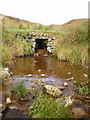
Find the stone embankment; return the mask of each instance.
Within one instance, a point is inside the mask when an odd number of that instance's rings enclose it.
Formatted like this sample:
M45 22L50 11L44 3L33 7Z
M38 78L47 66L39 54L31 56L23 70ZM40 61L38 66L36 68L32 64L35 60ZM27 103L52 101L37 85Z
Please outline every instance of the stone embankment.
M50 35L46 33L44 33L32 32L25 34L27 35L23 35L23 34L19 32L13 36L17 39L19 39L24 42L30 42L30 40L32 44L31 48L32 46L32 50L34 53L37 46L37 41L40 40L47 42L45 44L45 45L47 48L47 50L50 54L53 50L55 45L54 46L54 41L56 38L55 37Z

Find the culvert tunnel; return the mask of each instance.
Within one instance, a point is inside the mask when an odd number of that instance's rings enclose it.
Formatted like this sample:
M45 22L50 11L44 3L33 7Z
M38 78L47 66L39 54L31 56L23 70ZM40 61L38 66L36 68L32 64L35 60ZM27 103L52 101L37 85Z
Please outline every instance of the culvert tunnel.
M47 47L48 39L36 39L35 41L36 43L35 48L35 52L41 51L45 51L46 50L47 52Z

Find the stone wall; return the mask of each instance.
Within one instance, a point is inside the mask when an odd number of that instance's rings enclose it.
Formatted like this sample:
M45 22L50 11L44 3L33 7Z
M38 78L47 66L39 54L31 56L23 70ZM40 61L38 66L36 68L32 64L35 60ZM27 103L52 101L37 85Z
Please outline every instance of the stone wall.
M49 53L53 53L52 52L54 48L54 43L55 37L52 36L46 33L40 33L34 32L30 32L28 33L25 35L24 35L21 33L19 33L15 34L15 37L20 39L20 40L24 42L24 41L28 42L31 41L32 43L32 49L34 53L35 51L36 45L36 41L37 39L41 40L39 39L43 40L47 40L47 50Z

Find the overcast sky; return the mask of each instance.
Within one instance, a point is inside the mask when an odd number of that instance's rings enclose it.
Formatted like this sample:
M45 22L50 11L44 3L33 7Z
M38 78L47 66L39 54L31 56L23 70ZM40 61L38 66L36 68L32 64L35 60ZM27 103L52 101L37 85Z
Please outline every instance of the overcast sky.
M45 25L56 24L62 24L69 21L73 19L84 18L88 18L88 4L89 0L0 0L0 14L2 14L18 18L30 21L31 22L35 22L40 23Z

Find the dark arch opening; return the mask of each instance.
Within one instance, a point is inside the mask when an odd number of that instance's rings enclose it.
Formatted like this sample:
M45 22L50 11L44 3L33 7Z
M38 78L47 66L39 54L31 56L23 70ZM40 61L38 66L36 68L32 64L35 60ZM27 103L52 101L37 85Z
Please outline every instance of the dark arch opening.
M48 39L37 39L35 40L36 42L35 51L36 53L38 49L46 49L47 51L47 45Z

